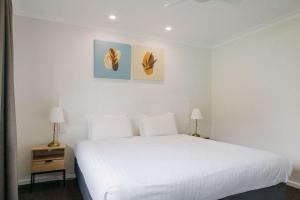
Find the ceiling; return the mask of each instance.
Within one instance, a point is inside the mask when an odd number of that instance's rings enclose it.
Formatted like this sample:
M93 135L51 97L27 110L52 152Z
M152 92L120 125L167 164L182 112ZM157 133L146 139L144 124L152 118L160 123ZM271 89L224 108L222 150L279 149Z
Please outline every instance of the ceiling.
M199 4L192 0L186 2L175 6L167 7L162 6L167 1L161 0L13 0L15 14L30 17L50 20L79 25L105 28L111 30L138 36L158 38L198 46L214 46L241 34L258 27L272 22L286 16L299 11L300 7L300 0L242 0L238 3L225 3L221 1L213 1ZM117 15L117 20L112 21L107 17L111 14ZM172 26L174 30L167 32L164 28L168 25Z

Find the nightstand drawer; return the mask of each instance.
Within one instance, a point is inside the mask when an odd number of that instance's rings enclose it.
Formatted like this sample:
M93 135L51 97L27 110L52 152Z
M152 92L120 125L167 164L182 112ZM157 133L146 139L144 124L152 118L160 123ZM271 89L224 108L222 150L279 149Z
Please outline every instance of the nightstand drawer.
M57 160L53 159L55 160L50 160L34 161L32 163L32 171L33 173L40 172L51 171L60 170L65 168L64 163L65 163L64 160Z

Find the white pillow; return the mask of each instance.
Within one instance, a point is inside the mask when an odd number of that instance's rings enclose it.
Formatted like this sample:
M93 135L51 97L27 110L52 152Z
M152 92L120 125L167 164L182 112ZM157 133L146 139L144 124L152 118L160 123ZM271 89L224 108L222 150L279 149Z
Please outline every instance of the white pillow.
M133 136L132 128L131 125L130 121L127 116L128 115L112 115L108 116L89 116L88 123L88 138L92 140L102 139L115 138L128 137Z
M172 113L165 113L165 114L153 116L141 115L141 117L139 121L140 135L143 136L149 136L168 135L176 134L178 133L175 120L175 115Z

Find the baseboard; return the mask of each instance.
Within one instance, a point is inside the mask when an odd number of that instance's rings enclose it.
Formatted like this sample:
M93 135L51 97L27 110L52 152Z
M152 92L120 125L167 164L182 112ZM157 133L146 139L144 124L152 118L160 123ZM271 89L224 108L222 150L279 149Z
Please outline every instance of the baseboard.
M295 188L300 189L300 183L293 181L289 180L287 183L287 185Z
M39 175L41 176L36 176L35 181L37 183L51 181L57 180L61 180L62 178L62 176L60 175ZM23 185L30 184L30 178L25 178L27 179L19 179L18 181L18 185ZM66 179L72 179L76 178L75 174L66 174Z

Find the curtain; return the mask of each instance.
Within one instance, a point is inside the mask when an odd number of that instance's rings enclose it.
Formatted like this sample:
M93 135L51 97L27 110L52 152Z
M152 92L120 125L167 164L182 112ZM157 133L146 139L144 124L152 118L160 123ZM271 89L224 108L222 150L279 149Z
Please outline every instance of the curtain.
M12 20L12 4L11 0L0 0L0 96L0 165L0 200L18 200L17 168L16 156L17 148L17 144L15 112L14 87L13 57L13 43Z

